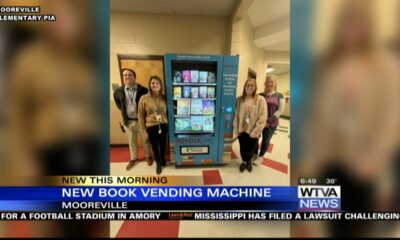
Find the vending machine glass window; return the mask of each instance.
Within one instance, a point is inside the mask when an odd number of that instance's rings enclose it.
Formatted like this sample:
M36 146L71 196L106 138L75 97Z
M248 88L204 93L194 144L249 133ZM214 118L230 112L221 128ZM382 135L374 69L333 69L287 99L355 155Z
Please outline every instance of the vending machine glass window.
M216 76L217 68L217 62L197 61L185 61L173 60L172 62L173 84L174 118L175 129L174 133L176 137L187 137L187 135L215 135L215 118L217 82Z

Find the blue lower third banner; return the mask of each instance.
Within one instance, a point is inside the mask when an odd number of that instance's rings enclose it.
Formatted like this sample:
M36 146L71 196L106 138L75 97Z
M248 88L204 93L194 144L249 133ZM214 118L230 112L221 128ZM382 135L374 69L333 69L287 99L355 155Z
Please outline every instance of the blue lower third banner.
M299 192L298 187L231 186L213 186L205 187L177 186L115 187L86 187L0 187L0 211L28 211L83 210L198 210L248 210L277 211L318 210L319 206L323 210L340 210L340 195L335 195L324 189ZM335 197L335 204L325 204ZM319 198L324 202L319 203Z

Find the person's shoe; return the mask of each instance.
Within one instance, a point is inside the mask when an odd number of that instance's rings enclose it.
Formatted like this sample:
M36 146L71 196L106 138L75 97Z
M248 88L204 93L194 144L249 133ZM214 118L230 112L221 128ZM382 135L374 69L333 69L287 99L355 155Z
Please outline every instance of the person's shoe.
M162 163L163 168L164 167L168 166L172 166L174 164L170 161L166 161L165 163Z
M160 175L162 171L162 169L161 165L157 165L156 171L157 175Z
M131 160L127 166L126 169L128 172L131 168L132 170L132 168L134 165L138 160L139 159L134 159L136 160Z
M254 156L256 157L252 159L253 163L254 166L258 166L258 162L262 163L261 162L262 156L256 155L258 156Z
M148 166L151 166L152 165L154 161L152 157L151 156L146 158Z
M252 170L252 165L253 165L251 161L247 163L247 168L248 172L251 172Z
M243 162L240 166L239 168L240 172L243 172L245 170L247 166L245 162Z

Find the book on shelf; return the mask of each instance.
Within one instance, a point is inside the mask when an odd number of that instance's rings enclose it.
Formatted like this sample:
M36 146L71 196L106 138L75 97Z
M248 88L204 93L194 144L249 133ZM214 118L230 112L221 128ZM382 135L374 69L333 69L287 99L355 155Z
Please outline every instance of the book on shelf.
M199 82L202 83L207 83L208 72L206 71L200 71L199 74Z
M182 96L182 88L180 87L175 87L172 89L174 89L173 93L174 92L173 96L174 94L174 98L181 98Z
M177 115L183 116L187 116L190 115L190 100L188 99L179 99L181 100L177 100Z
M205 86L200 86L199 89L199 97L202 98L207 98L207 87Z
M189 70L186 70L182 71L182 78L184 83L190 83L191 81L191 71Z
M216 114L215 113L215 104L214 100L203 100L203 114L210 115Z
M214 131L214 117L210 116L203 116L203 131Z
M215 98L215 87L207 87L207 97L210 98Z
M174 71L174 75L173 79L174 77L174 82L179 83L183 82L182 81L182 73L179 71Z
M191 118L176 118L175 121L175 130L179 132L180 131L190 131L191 129Z
M208 83L215 83L216 81L216 77L214 72L208 72L208 79L207 77Z
M199 88L197 87L191 87L191 98L198 98L199 96Z
M191 130L194 131L202 131L203 119L203 117L201 116L191 116Z
M203 103L201 99L192 99L191 102L191 114L203 114Z
M183 98L190 98L191 94L191 88L187 86L184 86L183 89Z
M190 71L191 75L191 82L194 83L198 83L199 81L199 71L197 70L192 70Z

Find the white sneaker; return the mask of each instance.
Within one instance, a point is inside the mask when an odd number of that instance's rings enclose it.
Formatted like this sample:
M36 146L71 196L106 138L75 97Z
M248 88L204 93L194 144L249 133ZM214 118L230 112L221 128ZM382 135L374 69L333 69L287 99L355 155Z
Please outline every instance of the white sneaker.
M256 156L252 158L253 164L254 166L258 166L258 163L255 162L261 162L261 159L262 157L258 155L256 155Z

